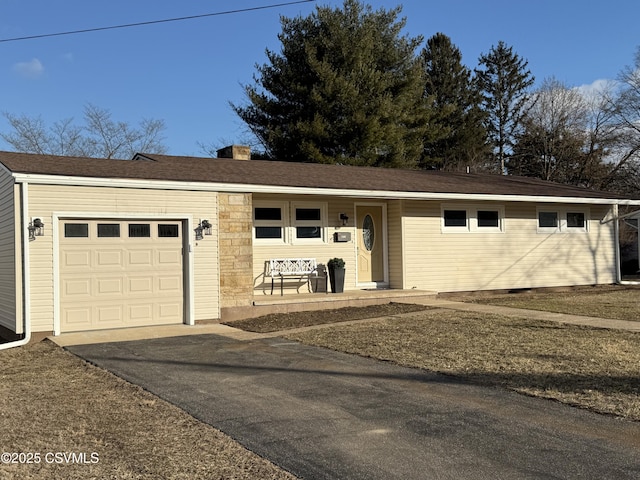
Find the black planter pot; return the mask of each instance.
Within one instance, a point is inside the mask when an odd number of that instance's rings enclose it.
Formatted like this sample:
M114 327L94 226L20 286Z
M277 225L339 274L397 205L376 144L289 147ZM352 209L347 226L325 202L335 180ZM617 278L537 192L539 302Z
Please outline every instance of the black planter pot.
M345 268L341 268L329 267L329 272L331 291L333 293L343 293L344 289L345 273Z

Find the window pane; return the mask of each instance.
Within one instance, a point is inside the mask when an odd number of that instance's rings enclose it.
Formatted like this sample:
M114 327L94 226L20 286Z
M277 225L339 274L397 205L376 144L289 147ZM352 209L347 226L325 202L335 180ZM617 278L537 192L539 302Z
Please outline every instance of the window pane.
M85 238L89 236L88 233L88 224L84 223L80 224L76 224L68 223L70 224L65 224L64 229L65 233L65 237L70 238L74 238L81 237Z
M296 227L296 237L300 239L321 238L321 228L318 226L304 226L302 227Z
M539 218L539 228L557 228L558 224L558 216L557 212L539 212L538 216Z
M267 208L255 207L254 212L255 220L275 220L279 221L282 219L281 208Z
M129 224L129 237L137 237L135 238L144 237L150 237L150 224Z
M282 227L255 227L255 239L282 239Z
M177 224L158 224L158 237L161 238L173 237L176 238L179 236L179 229Z
M567 227L576 228L585 228L585 217L584 213L580 212L567 212Z
M321 220L321 210L318 208L296 208L296 221L317 221Z
M362 235L363 244L366 250L370 252L373 248L375 240L375 229L373 219L370 215L366 215L363 220Z
M120 237L120 224L98 224L97 229L98 237Z
M479 210L477 213L477 217L478 227L499 227L499 211L483 211Z
M467 227L466 210L444 210L444 225L448 227Z

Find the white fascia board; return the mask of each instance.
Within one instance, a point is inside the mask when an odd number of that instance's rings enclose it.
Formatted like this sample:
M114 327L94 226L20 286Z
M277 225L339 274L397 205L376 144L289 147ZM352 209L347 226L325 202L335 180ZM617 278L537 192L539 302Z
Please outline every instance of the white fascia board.
M207 182L183 182L179 181L83 177L14 173L13 175L17 183L27 182L31 184L129 188L167 190L205 191L232 193L264 193L310 195L319 195L360 198L423 200L432 200L443 201L452 200L475 201L520 202L588 204L621 205L640 205L640 200L574 197L522 195L476 194L365 190L307 187L249 184L238 184Z

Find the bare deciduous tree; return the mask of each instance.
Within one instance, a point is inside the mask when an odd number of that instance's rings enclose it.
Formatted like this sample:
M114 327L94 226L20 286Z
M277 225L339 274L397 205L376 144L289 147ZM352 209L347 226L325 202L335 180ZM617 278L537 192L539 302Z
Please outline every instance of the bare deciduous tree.
M634 65L625 67L618 76L618 91L608 97L608 112L611 118L610 122L616 133L614 146L613 144L616 179L625 178L627 182L627 186L636 192L640 190L640 179L638 175L640 168L640 47L636 50ZM632 185L628 184L629 178L633 178Z
M109 110L90 104L86 104L84 111L84 126L73 124L73 118L63 119L48 127L40 116L33 117L3 113L12 129L11 131L0 135L15 151L29 153L115 159L130 159L136 152L155 153L165 153L167 149L163 143L164 121L155 119L143 119L137 127L132 127L129 123L114 121Z

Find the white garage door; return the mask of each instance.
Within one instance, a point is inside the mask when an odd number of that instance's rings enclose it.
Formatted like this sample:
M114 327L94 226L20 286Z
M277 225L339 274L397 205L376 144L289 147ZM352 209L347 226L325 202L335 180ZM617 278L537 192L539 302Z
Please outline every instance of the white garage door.
M183 323L183 273L182 230L180 221L61 220L59 229L60 311L61 332L66 332L137 326Z

